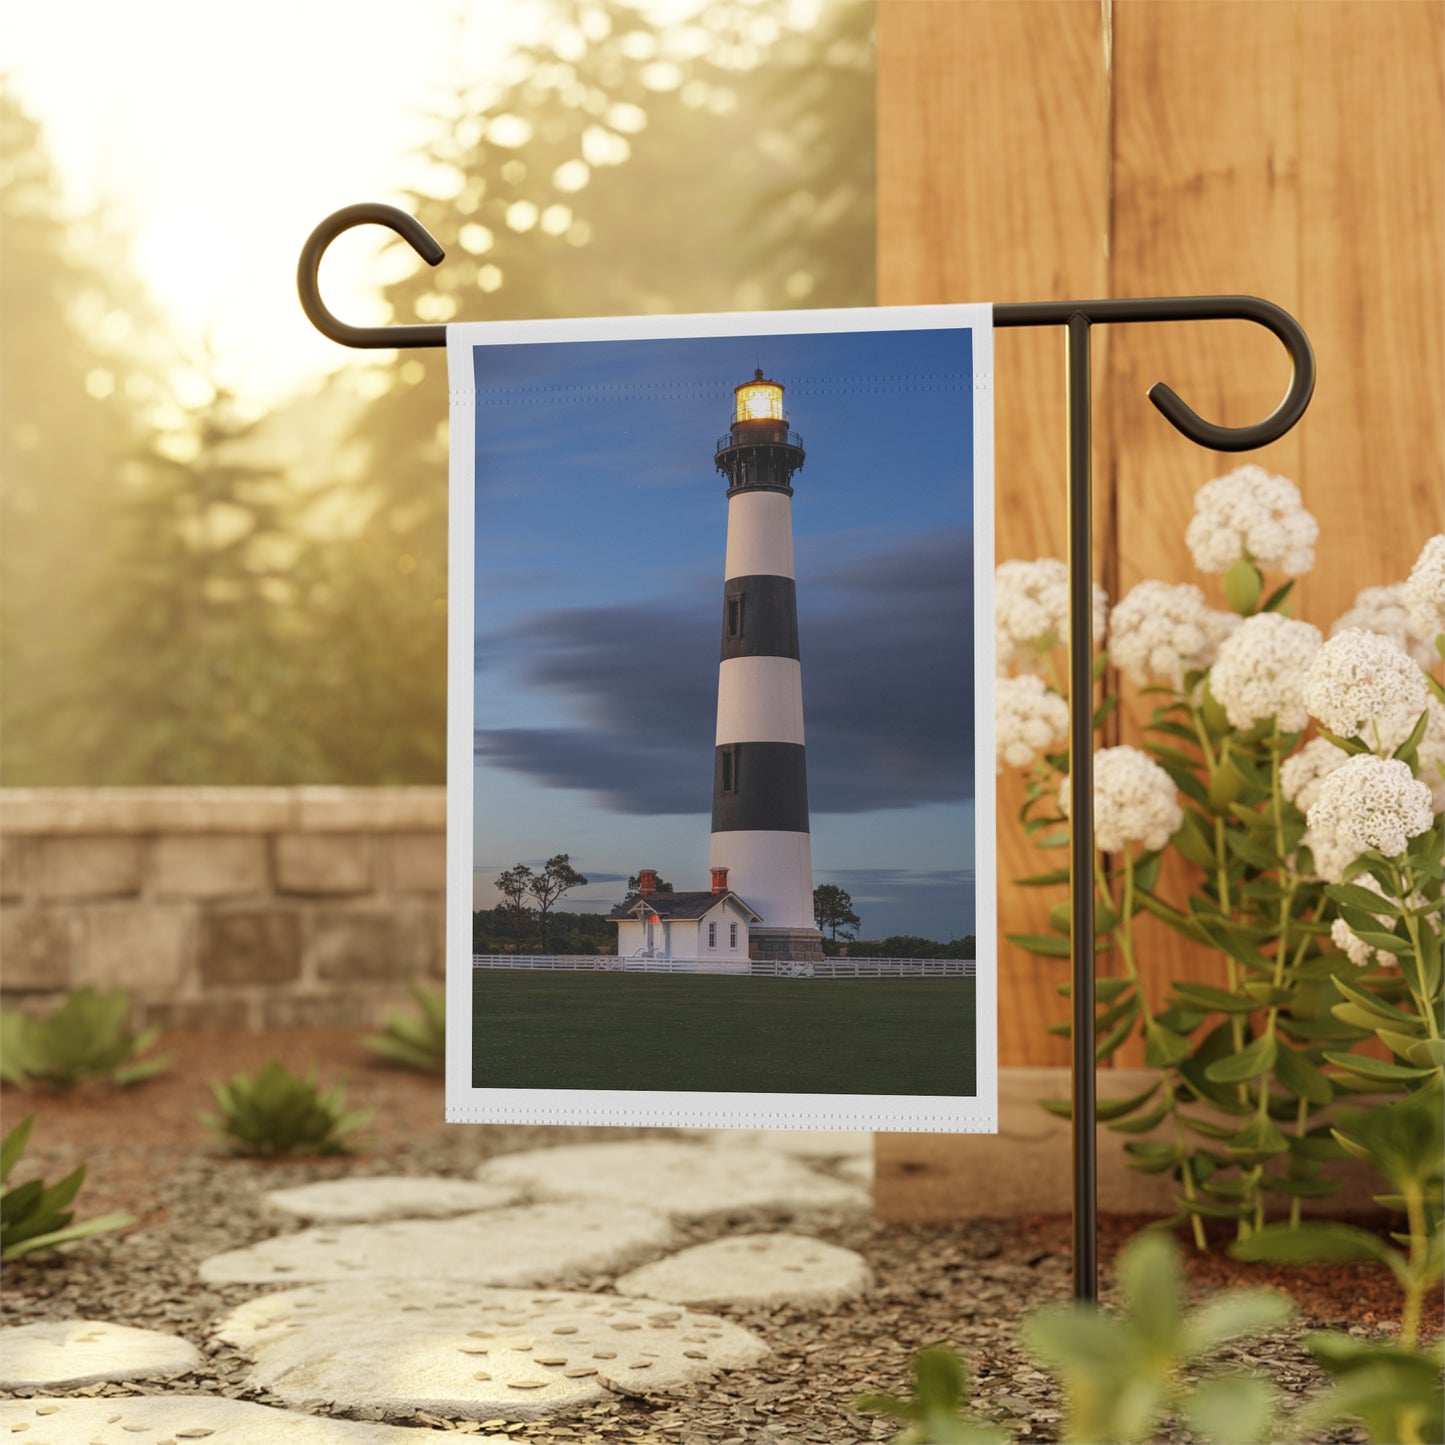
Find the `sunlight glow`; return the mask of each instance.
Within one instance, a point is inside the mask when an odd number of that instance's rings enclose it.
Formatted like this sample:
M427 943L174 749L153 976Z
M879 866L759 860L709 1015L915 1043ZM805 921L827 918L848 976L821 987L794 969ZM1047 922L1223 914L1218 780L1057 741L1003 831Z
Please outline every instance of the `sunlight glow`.
M319 335L299 311L294 280L297 255L308 233L331 209L362 200L404 201L402 186L456 184L451 176L418 176L408 156L431 132L425 112L457 84L494 81L513 46L539 34L541 10L534 0L459 7L453 0L419 0L403 8L380 0L252 0L243 15L185 0L133 0L125 6L80 0L68 6L0 6L0 44L12 90L40 123L73 213L99 205L131 240L129 260L188 346L205 338L222 381L257 405L273 402L303 382L356 361L356 355ZM340 240L327 254L322 292L337 315L361 325L389 319L377 295L379 239L366 231Z

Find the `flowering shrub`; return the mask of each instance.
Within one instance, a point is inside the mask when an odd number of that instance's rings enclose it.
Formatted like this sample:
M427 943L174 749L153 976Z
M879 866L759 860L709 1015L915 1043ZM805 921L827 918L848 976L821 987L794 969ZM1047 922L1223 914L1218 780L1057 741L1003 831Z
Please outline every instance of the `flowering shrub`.
M1111 975L1096 980L1096 1056L1105 1060L1136 1033L1161 1080L1138 1097L1100 1106L1100 1119L1123 1134L1135 1169L1175 1176L1179 1209L1203 1247L1202 1218L1234 1219L1241 1240L1266 1227L1275 1207L1297 1226L1302 1198L1333 1192L1321 1166L1347 1149L1318 1119L1321 1109L1357 1092L1413 1094L1445 1088L1441 897L1445 771L1445 685L1422 664L1445 656L1445 534L1428 541L1406 583L1363 591L1326 640L1318 627L1288 615L1289 581L1266 595L1264 569L1298 575L1310 569L1318 528L1291 482L1245 466L1202 487L1185 539L1200 569L1222 574L1233 616L1212 610L1196 585L1140 582L1108 617L1109 660L1156 702L1138 745L1106 748L1095 755L1096 946ZM1067 842L1068 755L1051 747L1067 730L1050 704L1066 701L1048 648L1065 638L1063 565L1046 560L1000 567L999 668L1029 673L1028 693L1012 691L1022 679L1000 678L1000 763L1026 768L1023 826L1041 847ZM1134 920L1144 911L1216 952L1220 972L1210 983L1179 981L1155 998L1135 961ZM1050 932L1014 938L1043 957L1068 958L1069 905L1049 911ZM1192 875L1182 900L1159 892L1162 857L1170 848L1188 862ZM1051 582L1023 589L1051 619L1047 628L1023 619L1019 577ZM1018 880L1036 888L1067 883L1067 867ZM1052 722L1025 747L1024 717ZM1112 694L1093 707L1096 729L1118 703Z

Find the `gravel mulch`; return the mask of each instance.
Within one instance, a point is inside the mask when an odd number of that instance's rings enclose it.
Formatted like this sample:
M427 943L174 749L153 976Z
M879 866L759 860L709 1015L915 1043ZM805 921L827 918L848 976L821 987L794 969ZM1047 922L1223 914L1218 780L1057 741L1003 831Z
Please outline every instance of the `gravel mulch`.
M181 1035L166 1041L177 1057L170 1073L130 1091L50 1097L3 1091L7 1127L32 1108L37 1116L30 1149L16 1176L56 1175L82 1160L91 1166L78 1217L124 1207L139 1216L135 1228L7 1266L0 1298L7 1324L85 1316L180 1334L203 1348L204 1367L163 1384L115 1384L46 1392L98 1396L194 1392L279 1404L269 1393L247 1388L245 1358L207 1340L215 1318L258 1293L254 1286L203 1286L196 1266L209 1255L304 1226L261 1203L266 1190L352 1174L439 1174L468 1179L481 1160L503 1152L562 1143L656 1135L660 1131L444 1125L438 1081L371 1065L349 1032L311 1030L265 1036ZM911 1357L921 1346L944 1340L959 1348L973 1375L975 1410L1029 1441L1056 1441L1063 1416L1055 1385L1013 1342L1021 1314L1070 1295L1070 1221L1054 1216L927 1225L884 1224L865 1217L818 1214L804 1220L755 1211L678 1227L679 1248L737 1232L792 1229L860 1252L875 1273L871 1292L823 1312L793 1307L715 1310L764 1338L774 1352L756 1367L673 1392L612 1399L574 1414L506 1427L514 1441L666 1442L670 1445L827 1445L891 1439L895 1424L850 1410L859 1391L906 1391ZM193 1113L208 1104L205 1081L255 1067L273 1053L298 1068L315 1059L323 1081L350 1074L350 1102L378 1108L367 1150L354 1158L265 1163L221 1157ZM1370 1337L1391 1332L1399 1296L1383 1271L1357 1266L1271 1272L1191 1251L1187 1266L1196 1297L1241 1281L1284 1286L1301 1308L1301 1325L1221 1355L1220 1364L1258 1368L1296 1398L1318 1388L1323 1377L1295 1340L1305 1327L1341 1328ZM503 1424L336 1410L339 1415L470 1432ZM1114 1255L1143 1219L1105 1218L1100 1249L1106 1284ZM558 1287L601 1291L611 1286L611 1274L558 1280ZM1363 1442L1363 1432L1341 1427L1320 1441ZM1186 1445L1194 1439L1176 1423L1159 1439ZM1439 1299L1426 1317L1429 1329L1440 1330Z

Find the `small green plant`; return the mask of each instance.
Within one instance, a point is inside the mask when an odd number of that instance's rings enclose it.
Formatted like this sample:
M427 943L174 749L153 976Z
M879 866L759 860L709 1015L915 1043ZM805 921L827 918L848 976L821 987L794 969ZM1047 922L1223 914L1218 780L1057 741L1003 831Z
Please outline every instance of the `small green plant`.
M385 1033L366 1035L362 1043L374 1053L410 1068L433 1074L445 1073L445 990L414 983L408 988L419 1009L418 1014L388 1013L384 1025Z
M945 1345L934 1345L919 1352L913 1363L914 1390L911 1400L885 1394L856 1396L853 1407L859 1411L882 1413L909 1423L893 1439L893 1445L1009 1445L1011 1437L1006 1429L979 1421L966 1414L969 1384L966 1370L958 1355Z
M0 1010L0 1078L23 1089L41 1083L63 1090L85 1082L105 1080L121 1088L151 1077L169 1065L170 1054L141 1058L156 1042L161 1032L155 1026L133 1034L125 1028L131 1005L126 990L100 992L84 988L69 994L61 1005L45 1019L39 1021L13 1010Z
M133 1224L133 1216L117 1212L73 1224L74 1212L67 1209L85 1180L86 1168L83 1164L55 1185L48 1186L36 1178L10 1188L8 1178L27 1146L34 1116L22 1120L0 1143L0 1260L13 1261L35 1252Z
M1276 1293L1246 1288L1220 1292L1204 1305L1185 1313L1186 1293L1177 1244L1161 1232L1147 1232L1131 1241L1120 1255L1116 1274L1123 1308L1117 1316L1080 1304L1046 1307L1025 1320L1021 1333L1022 1343L1058 1376L1069 1405L1065 1441L1125 1444L1151 1439L1161 1413L1178 1411L1196 1434L1231 1445L1248 1445L1270 1439L1277 1408L1275 1388L1267 1381L1245 1374L1218 1374L1191 1388L1180 1372L1235 1338L1281 1326L1292 1314L1290 1302Z
M299 1077L278 1060L269 1060L254 1077L240 1073L227 1083L213 1082L210 1087L221 1114L200 1116L206 1124L229 1141L231 1152L249 1156L271 1157L289 1154L337 1154L351 1152L350 1136L369 1120L373 1111L347 1111L344 1104L344 1087L339 1084L320 1090L312 1073Z
M1278 1414L1278 1393L1270 1382L1243 1373L1217 1374L1191 1387L1181 1373L1233 1339L1282 1325L1293 1312L1288 1299L1257 1289L1229 1289L1188 1313L1178 1246L1164 1233L1152 1230L1132 1240L1119 1257L1117 1276L1124 1309L1116 1315L1079 1303L1045 1307L1024 1320L1020 1333L1023 1346L1041 1360L1060 1382L1068 1409L1063 1438L1070 1445L1127 1445L1152 1439L1163 1413L1180 1412L1194 1433L1224 1445L1256 1445L1270 1439ZM1008 1445L1009 1432L966 1415L967 1377L960 1359L948 1348L934 1345L915 1357L915 1392L911 1401L883 1395L858 1397L854 1408L887 1413L910 1422L892 1445Z
M1445 1403L1440 1392L1440 1371L1445 1358L1441 1342L1423 1350L1417 1343L1424 1298L1445 1279L1445 1227L1442 1223L1442 1136L1445 1132L1445 1112L1438 1080L1402 1100L1377 1109L1341 1110L1332 1135L1347 1152L1367 1162L1389 1181L1394 1192L1375 1196L1377 1202L1406 1213L1407 1231L1393 1235L1397 1249L1370 1232L1338 1222L1306 1222L1293 1229L1273 1225L1233 1245L1230 1252L1243 1259L1289 1265L1308 1263L1374 1261L1390 1269L1405 1293L1399 1335L1395 1342L1371 1342L1333 1331L1306 1335L1304 1343L1337 1382L1334 1389L1301 1417L1304 1425L1351 1415L1361 1418L1372 1441L1414 1444L1445 1439Z

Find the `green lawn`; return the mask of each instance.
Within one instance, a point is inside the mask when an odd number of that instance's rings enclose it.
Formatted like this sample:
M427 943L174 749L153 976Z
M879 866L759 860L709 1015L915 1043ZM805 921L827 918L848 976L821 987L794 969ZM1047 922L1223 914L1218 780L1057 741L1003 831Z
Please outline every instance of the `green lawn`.
M475 969L473 993L473 1084L477 1087L974 1096L975 1090L975 981L961 978L863 979L802 979L700 975Z

